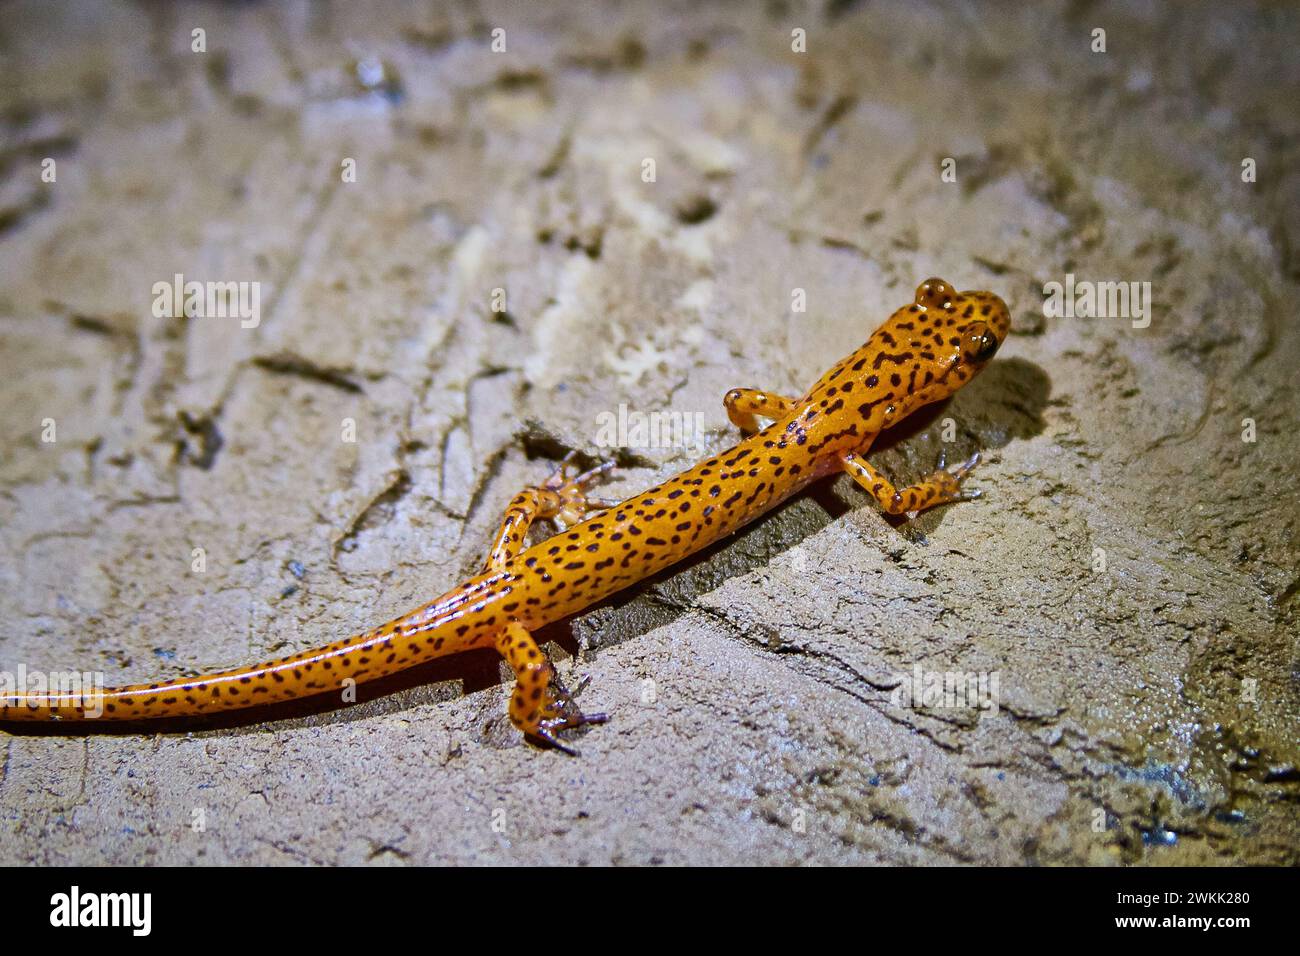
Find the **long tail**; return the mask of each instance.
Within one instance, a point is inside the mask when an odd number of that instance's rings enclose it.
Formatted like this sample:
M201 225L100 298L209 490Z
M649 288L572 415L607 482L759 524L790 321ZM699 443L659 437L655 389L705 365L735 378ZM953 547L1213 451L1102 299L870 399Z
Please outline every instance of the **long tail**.
M473 646L475 638L482 632L484 601L467 606L474 597L482 598L492 582L478 578L434 601L373 630L325 646L257 664L182 680L96 689L81 681L71 688L65 680L42 691L18 691L0 682L0 722L117 720L127 721L186 717L221 712L330 693L342 693L350 684L381 678L432 659Z

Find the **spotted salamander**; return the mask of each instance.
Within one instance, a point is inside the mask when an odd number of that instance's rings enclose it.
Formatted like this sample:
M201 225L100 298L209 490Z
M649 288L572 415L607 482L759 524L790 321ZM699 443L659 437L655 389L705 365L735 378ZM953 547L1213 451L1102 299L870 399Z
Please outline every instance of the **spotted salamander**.
M941 279L929 279L854 352L834 365L799 399L750 388L733 388L723 399L729 418L748 438L630 499L615 503L587 496L587 490L607 466L570 477L567 463L540 485L523 490L509 504L482 572L442 596L373 630L317 648L245 667L189 678L106 689L93 703L82 695L25 693L0 698L0 721L61 720L142 720L207 714L338 691L346 679L358 682L376 679L442 656L474 648L495 647L511 665L517 680L507 708L511 722L526 736L572 753L558 732L606 720L605 714L583 714L531 634L538 628L581 611L724 538L823 476L846 471L890 514L910 513L975 496L961 490L961 481L978 460L978 454L952 470L938 469L916 485L898 489L864 458L878 434L922 406L949 397L987 364L1009 333L1010 313L998 295L984 291L957 292ZM537 519L554 521L561 531L528 548L525 534Z

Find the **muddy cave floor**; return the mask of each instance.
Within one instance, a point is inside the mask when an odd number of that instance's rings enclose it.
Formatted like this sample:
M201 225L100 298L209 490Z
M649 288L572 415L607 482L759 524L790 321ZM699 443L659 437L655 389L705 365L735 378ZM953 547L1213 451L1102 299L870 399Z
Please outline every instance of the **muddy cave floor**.
M584 702L614 717L577 738L578 760L523 745L503 714L509 683L492 654L442 660L349 705L147 733L0 733L0 863L1297 863L1297 499L1296 144L1295 10L1116 4L945 12L919 4L742 5L467 5L438 16L425 6L10 4L0 30L7 83L0 91L0 409L0 668L100 670L113 682L149 681L285 654L368 628L439 594L479 565L505 502L571 448L593 458L601 413L671 411L705 423L699 443L620 450L609 496L634 493L733 441L720 396L737 384L797 394L931 275L1003 295L1016 316L1012 337L980 379L885 442L872 461L899 481L924 475L946 436L954 454L986 453L972 480L985 497L901 522L886 520L847 478L827 482L681 568L546 633L562 673L592 676ZM150 290L174 276L260 282L260 321L154 316ZM1151 282L1150 322L1045 316L1042 286L1066 278ZM918 668L997 676L997 708L904 707L892 692ZM1107 29L1108 52L1090 50L1094 28Z

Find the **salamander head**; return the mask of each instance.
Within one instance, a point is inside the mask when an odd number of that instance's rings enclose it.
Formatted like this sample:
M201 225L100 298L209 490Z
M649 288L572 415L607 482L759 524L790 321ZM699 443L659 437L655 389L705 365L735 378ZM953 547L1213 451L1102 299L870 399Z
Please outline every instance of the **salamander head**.
M956 292L944 279L930 278L917 287L913 302L897 310L871 337L859 353L866 360L858 373L868 400L858 406L868 431L876 431L894 424L922 405L945 399L974 377L993 357L1010 330L1010 315L1006 305L996 294L984 291Z
M931 322L926 328L933 332L943 328L955 328L962 339L959 360L962 365L970 369L972 377L990 360L1009 332L1010 316L1008 308L1000 297L988 291L974 291L956 292L943 279L931 278L922 283L916 291L915 304Z

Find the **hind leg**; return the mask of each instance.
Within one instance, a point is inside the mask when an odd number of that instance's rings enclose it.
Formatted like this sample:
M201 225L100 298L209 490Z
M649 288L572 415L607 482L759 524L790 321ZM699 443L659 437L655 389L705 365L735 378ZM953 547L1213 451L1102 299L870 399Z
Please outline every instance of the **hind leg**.
M606 462L573 478L568 477L569 460L567 457L542 485L526 488L513 498L504 515L485 565L487 571L498 570L523 549L526 535L533 522L540 519L555 521L561 528L581 520L588 513L612 506L613 502L586 496L586 490L595 480L613 467L613 462Z
M583 714L574 701L583 684L570 694L559 682L554 669L527 629L517 622L509 622L497 638L495 646L516 673L516 684L508 709L511 722L527 736L539 739L575 757L578 752L556 737L558 731L590 724L603 723L609 719L604 713Z

